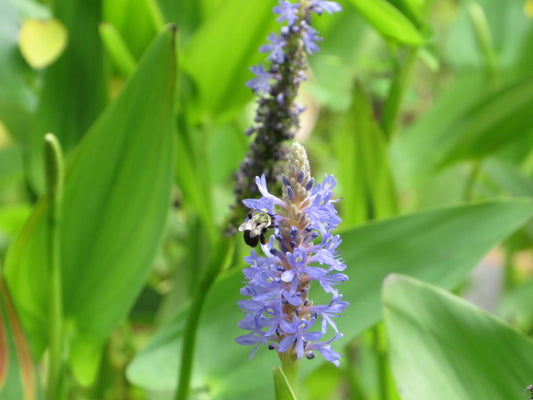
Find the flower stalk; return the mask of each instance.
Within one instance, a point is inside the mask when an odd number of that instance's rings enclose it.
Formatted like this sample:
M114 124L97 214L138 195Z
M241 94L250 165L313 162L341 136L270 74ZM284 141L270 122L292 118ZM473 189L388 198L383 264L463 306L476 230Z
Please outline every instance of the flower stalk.
M47 381L47 398L57 400L62 398L63 365L64 325L62 299L62 286L60 256L60 234L59 230L61 217L61 207L63 187L63 158L59 141L52 133L45 134L44 149L47 195L49 203L47 223L49 233L47 237L48 261L50 276L49 314L50 314L48 331L49 335L49 363Z

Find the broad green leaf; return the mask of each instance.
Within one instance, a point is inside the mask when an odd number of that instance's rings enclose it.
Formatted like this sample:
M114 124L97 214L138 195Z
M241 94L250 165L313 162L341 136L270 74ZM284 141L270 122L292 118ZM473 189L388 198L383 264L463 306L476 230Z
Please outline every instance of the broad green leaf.
M352 99L352 105L344 127L338 136L337 147L339 163L339 180L343 185L343 209L344 223L349 226L362 223L371 219L381 219L396 214L395 192L389 167L386 143L381 130L373 117L373 111L360 85L356 85Z
M35 19L29 19L24 22L19 33L19 47L22 55L30 66L37 69L46 67L55 61L63 51L67 43L67 33L65 28L58 19L47 20Z
M0 398L10 399L31 400L41 399L42 397L31 355L26 339L21 326L18 320L16 312L4 282L3 277L0 273Z
M45 71L43 88L33 126L28 151L27 167L32 189L39 195L43 195L42 148L43 138L46 133L53 132L58 138L66 155L74 148L105 106L107 102L107 90L104 69L103 51L98 31L98 24L101 19L101 2L79 2L68 0L59 0L54 2L54 16L62 22L68 31L68 45L59 59Z
M264 58L257 50L260 45L265 44L269 32L278 30L271 8L277 3L273 0L254 2L247 0L232 0L225 3L219 12L207 19L197 31L189 44L183 51L181 60L183 68L193 78L198 89L198 111L214 117L222 117L241 109L244 104L253 96L251 90L245 86L245 82L253 77L248 68Z
M172 137L175 70L174 31L166 27L147 51L137 68L116 99L91 128L73 155L67 160L61 224L60 228L64 310L74 345L84 338L83 343L101 343L128 311L143 285L160 241L169 207L173 162L173 142ZM46 225L44 220L48 204L46 198L38 203L24 228L11 248L6 261L6 278L35 353L40 356L46 344L47 292L46 238ZM84 361L73 353L73 360ZM87 369L75 364L79 370Z
M465 400L480 400L524 399L523 390L533 382L533 366L530 361L533 356L533 343L494 317L449 293L420 281L393 274L385 280L383 294L384 316L388 339L391 364L396 383L403 400L433 399L438 400L460 399Z
M390 40L400 43L413 46L421 46L425 41L425 39L412 22L390 3L385 0L375 0L371 1L365 0L351 0L351 2L359 11L363 16L381 35Z
M352 338L379 320L381 316L380 307L380 294L381 282L389 273L396 272L415 277L450 290L458 285L481 258L493 247L502 241L531 218L533 214L533 204L525 200L478 203L474 205L453 207L409 215L370 224L345 232L341 236L343 240L342 253L348 267L347 272L350 279L339 288L350 305L349 317L338 319L338 326L347 338ZM328 298L321 298L322 302L330 301Z
M381 318L380 295L383 278L393 272L408 274L447 288L455 287L483 255L529 219L533 213L533 205L528 201L502 201L450 208L405 216L361 226L342 233L342 253L348 267L346 271L350 279L338 288L350 305L344 316L335 321L345 336L334 347L342 350L342 345L357 336ZM240 398L271 399L273 395L270 379L271 367L280 363L276 354L264 348L259 349L252 360L246 361L253 348L236 345L234 338L244 333L235 325L243 317L236 304L242 297L239 293L242 277L241 271L233 271L217 281L207 296L204 314L200 323L193 381L196 389L210 390L214 399L235 399ZM153 390L173 390L176 379L185 313L160 330L128 368L128 378L137 385ZM301 366L303 375L322 364L319 360L312 361L302 360ZM319 290L311 289L311 296L317 304L329 304L330 297L319 294Z

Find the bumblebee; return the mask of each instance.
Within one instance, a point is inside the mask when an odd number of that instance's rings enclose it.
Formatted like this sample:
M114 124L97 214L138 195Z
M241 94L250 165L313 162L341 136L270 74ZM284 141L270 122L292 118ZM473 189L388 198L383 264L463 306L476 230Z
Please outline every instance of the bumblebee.
M269 229L274 227L273 222L273 215L260 211L254 214L251 211L248 215L248 220L239 226L238 231L244 231L244 240L246 244L252 247L256 247L260 240L263 245L266 244L267 240L265 236Z

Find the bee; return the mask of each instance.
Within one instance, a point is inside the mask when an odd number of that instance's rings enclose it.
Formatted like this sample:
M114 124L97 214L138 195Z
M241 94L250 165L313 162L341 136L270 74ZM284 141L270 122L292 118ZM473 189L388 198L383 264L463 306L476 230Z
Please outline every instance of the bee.
M529 391L531 394L531 398L529 399L533 399L533 384L529 385L528 385L524 391L524 395L525 395L529 394L527 392Z
M254 214L251 211L248 215L248 220L243 223L238 227L239 231L244 231L244 240L246 244L252 247L256 247L260 240L263 245L267 242L265 235L269 229L274 227L273 222L273 215L260 211Z

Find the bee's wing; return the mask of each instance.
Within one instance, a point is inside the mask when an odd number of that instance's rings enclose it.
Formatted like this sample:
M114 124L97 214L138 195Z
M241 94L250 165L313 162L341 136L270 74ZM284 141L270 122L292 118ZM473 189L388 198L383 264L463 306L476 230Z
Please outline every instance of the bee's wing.
M239 226L238 230L241 231L249 230L251 231L254 229L255 225L253 219L249 219L251 220L246 221Z

